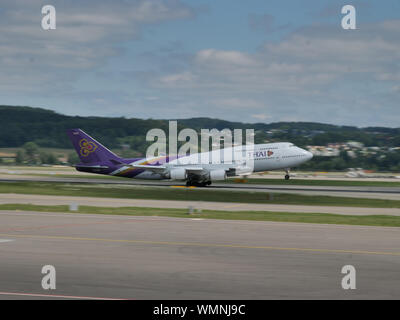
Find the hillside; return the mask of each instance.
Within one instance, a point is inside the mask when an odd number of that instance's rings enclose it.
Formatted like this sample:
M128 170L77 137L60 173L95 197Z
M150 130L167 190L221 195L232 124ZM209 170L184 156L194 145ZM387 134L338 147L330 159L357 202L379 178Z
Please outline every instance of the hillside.
M143 142L146 132L153 128L160 128L168 131L168 120L156 120L150 119L93 117L68 116L44 109L27 107L5 106L0 106L0 147L19 147L28 141L32 141L43 147L71 148L71 146L65 134L66 128L80 128L112 148L118 148L121 143ZM196 130L203 128L209 129L216 128L220 130L226 128L232 129L237 128L254 128L256 132L256 142L281 140L289 140L301 146L310 144L321 145L352 140L360 141L367 146L384 146L391 147L400 145L400 129L384 128L363 128L306 122L297 122L259 123L253 124L234 122L208 118L192 118L178 121L179 128L192 128Z

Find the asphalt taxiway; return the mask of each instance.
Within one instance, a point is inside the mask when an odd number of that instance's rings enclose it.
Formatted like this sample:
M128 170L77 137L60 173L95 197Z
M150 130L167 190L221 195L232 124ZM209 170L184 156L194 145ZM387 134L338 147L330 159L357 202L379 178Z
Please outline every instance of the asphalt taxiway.
M342 197L367 198L394 200L400 200L400 187L348 186L314 186L292 185L276 185L254 184L245 184L241 183L237 184L215 183L205 189L231 191L254 192L289 193L307 195L318 195ZM184 184L171 181L155 181L128 179L92 178L75 178L34 176L0 175L0 182L47 182L91 184L136 186L158 188L168 188L178 186L182 187Z
M0 215L0 289L0 299L42 299L48 297L65 298L180 299L400 299L400 228L243 221L231 221L150 217L137 217L27 212L21 213L2 211ZM56 269L56 290L44 291L41 286L42 275L41 270L44 265L53 265ZM341 271L344 265L353 265L356 270L356 290L342 290L341 282L344 275Z
M167 208L188 209L190 206L197 210L238 211L259 211L282 212L315 213L322 213L346 215L383 215L400 216L400 208L372 208L354 207L332 206L297 205L275 204L240 203L226 202L198 201L166 200L126 199L89 197L67 196L36 195L22 194L0 194L0 204L29 204L46 206L59 205L81 205L97 207L131 207L154 208Z

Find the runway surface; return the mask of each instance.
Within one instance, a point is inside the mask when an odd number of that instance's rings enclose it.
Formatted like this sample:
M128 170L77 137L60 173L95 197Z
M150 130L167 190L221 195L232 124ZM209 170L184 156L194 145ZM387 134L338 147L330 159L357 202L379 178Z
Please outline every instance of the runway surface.
M400 200L400 187L379 187L329 186L312 186L290 185L275 185L253 184L236 184L214 183L205 189L212 190L237 191L250 192L293 193L307 195L324 195L342 197L367 198L371 198L391 200ZM168 181L152 181L128 179L124 179L78 178L47 177L37 176L18 176L0 175L0 182L19 182L24 181L74 183L93 184L116 185L127 185L145 187L152 187L169 188L178 185L182 186L185 184Z
M400 237L399 228L240 221L233 221L119 216L0 212L0 254L0 299L30 298L42 299L49 295L70 299L83 297L102 298L152 299L387 299L400 299ZM44 265L54 265L57 274L56 290L46 291L41 288L41 270ZM344 265L353 265L356 269L356 290L343 290L341 286L342 276L341 270Z
M136 207L159 208L169 208L188 209L190 205L195 209L207 210L230 211L262 211L285 212L322 213L327 213L345 215L385 215L400 216L400 208L369 208L353 207L296 205L276 204L265 204L243 203L195 201L155 200L133 199L104 198L88 197L64 196L39 195L19 194L0 194L0 204L24 204L43 205L47 206L54 205L69 205L74 204L87 206L104 207Z

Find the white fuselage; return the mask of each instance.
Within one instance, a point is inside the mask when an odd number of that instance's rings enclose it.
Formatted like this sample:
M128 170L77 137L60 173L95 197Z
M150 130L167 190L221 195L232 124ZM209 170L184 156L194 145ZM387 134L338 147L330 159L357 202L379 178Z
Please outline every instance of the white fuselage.
M198 153L186 156L182 156L167 163L160 163L169 169L178 168L193 169L202 168L204 172L208 172L216 170L228 170L234 167L236 168L236 174L227 174L230 175L235 175L239 172L258 172L282 169L287 169L298 166L303 163L309 160L314 156L311 153L292 144L292 143L283 142L281 143L275 143L239 146L231 148L215 150L208 152ZM141 179L165 179L165 175L154 172L145 171L134 177ZM145 159L131 164L154 163L155 159Z

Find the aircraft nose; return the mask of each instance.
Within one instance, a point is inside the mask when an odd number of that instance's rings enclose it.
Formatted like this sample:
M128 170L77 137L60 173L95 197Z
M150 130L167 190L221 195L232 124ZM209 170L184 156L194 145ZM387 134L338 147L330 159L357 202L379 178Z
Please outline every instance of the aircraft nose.
M313 154L310 152L306 150L302 149L303 153L305 154L306 158L307 161L313 158Z

